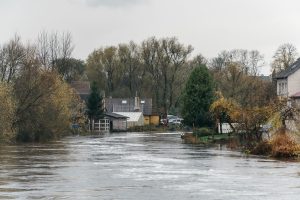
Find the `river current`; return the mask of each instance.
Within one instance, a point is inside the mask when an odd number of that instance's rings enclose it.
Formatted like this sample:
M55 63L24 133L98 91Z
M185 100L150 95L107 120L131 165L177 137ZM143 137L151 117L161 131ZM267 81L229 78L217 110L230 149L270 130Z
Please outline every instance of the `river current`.
M247 156L239 152L229 150L222 146L206 147L202 145L193 145L183 143L180 137L180 133L118 133L95 136L80 136L68 137L54 142L43 144L25 144L0 146L0 199L96 199L119 200L135 199L140 200L163 199L180 200L184 199L223 200L261 199L268 200L300 200L300 162L286 162L261 157Z

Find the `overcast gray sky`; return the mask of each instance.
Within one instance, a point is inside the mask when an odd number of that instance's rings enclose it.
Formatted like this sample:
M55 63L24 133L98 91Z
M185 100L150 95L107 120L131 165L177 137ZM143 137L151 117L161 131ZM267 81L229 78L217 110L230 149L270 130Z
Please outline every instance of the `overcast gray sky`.
M265 57L267 63L262 72L266 74L270 72L268 65L275 51L279 45L288 42L294 44L300 51L300 1L296 0L0 0L0 44L4 43L16 33L20 34L24 41L33 41L42 30L50 31L71 31L75 44L74 57L84 59L95 49L104 46L133 41L139 42L151 36L162 37L176 36L181 43L190 44L194 47L194 55L200 53L209 58L216 56L222 50L229 50L237 48L260 51Z

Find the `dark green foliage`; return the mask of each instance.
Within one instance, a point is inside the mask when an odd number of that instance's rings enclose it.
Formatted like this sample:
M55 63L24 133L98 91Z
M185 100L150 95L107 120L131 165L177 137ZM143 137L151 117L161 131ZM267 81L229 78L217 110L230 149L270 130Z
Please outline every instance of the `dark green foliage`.
M88 115L90 119L99 119L103 118L103 114L104 114L102 102L102 97L96 83L94 82L93 82L91 87L91 91L90 95L88 99L87 105L88 111Z
M187 82L183 93L182 100L183 106L182 111L182 115L184 119L185 124L192 126L200 127L205 126L211 126L212 122L211 117L209 112L209 108L213 101L214 95L214 85L213 80L206 66L205 65L201 65L195 68L191 74Z
M59 74L68 82L79 80L83 75L84 74L85 66L84 62L81 60L73 58L64 58L62 59L57 59L56 62L56 67Z

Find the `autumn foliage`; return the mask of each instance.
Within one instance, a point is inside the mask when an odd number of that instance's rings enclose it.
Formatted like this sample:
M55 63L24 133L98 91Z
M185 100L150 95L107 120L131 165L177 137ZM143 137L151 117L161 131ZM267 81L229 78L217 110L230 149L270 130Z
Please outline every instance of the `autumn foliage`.
M300 150L300 146L296 141L296 140L292 135L288 133L286 129L279 129L275 134L271 141L270 142L272 149L271 153L273 157L285 158L292 157L296 156L299 152Z
M5 141L14 138L15 134L15 132L12 125L13 125L13 121L15 117L15 115L16 103L12 95L12 89L9 85L0 82L0 131L0 141Z
M18 128L17 139L23 141L41 141L60 137L61 136L70 133L71 124L76 120L83 118L84 109L80 108L81 102L73 89L66 83L62 79L56 72L52 72L41 70L38 68L32 68L32 69L24 71L20 77L16 80L15 87L16 97L18 102L17 106L15 127Z
M219 92L218 94L219 98L211 104L210 111L213 115L217 123L218 122L225 122L229 123L234 133L239 134L241 138L249 144L254 141L261 141L262 137L261 125L266 124L273 113L273 105L266 106L242 107L232 99L228 99L223 97Z
M59 74L57 62L43 62L40 57L36 46L32 45L25 46L21 43L20 38L16 37L3 46L0 50L0 141L45 141L57 138L63 135L71 133L71 125L74 123L84 126L85 120L84 113L85 111L83 103L75 92L68 84L65 79L64 74ZM62 50L67 46L61 45ZM65 54L62 59L68 58Z

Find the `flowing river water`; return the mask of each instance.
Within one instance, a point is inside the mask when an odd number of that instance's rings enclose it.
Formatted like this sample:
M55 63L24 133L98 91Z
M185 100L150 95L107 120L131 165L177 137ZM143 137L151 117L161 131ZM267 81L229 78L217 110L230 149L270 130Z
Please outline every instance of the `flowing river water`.
M300 162L286 162L258 157L248 157L236 151L232 151L220 146L207 148L201 145L193 145L185 144L181 141L179 133L119 133L99 136L85 136L69 137L55 142L44 144L28 144L12 146L0 146L0 199L110 199L135 199L139 200L148 199L163 199L180 200L185 199L222 200L261 199L296 200L300 199Z

